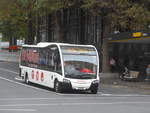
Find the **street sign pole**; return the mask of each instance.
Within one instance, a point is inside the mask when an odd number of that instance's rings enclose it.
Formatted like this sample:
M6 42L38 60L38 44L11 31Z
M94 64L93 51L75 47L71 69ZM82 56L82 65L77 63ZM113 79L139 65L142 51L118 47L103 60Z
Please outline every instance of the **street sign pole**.
M2 40L2 33L0 33L0 50L1 52Z

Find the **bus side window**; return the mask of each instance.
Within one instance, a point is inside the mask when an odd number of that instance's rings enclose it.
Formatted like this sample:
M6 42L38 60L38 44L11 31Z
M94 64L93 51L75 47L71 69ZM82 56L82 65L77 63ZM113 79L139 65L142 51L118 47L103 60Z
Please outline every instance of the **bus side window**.
M27 62L26 58L27 54L26 50L27 52L26 48L22 48L21 53L21 65L27 66L26 62Z
M57 48L54 52L54 59L55 71L59 73L61 73L61 64L60 55L58 50Z
M53 55L54 57L53 51L52 51L49 49L51 48L47 49L47 58L46 56L47 60L46 58L47 62L47 66L48 70L53 71L54 71L54 66Z
M45 52L46 54L45 50L40 49L39 52L40 50L40 56L39 63L40 69L46 69L45 62Z

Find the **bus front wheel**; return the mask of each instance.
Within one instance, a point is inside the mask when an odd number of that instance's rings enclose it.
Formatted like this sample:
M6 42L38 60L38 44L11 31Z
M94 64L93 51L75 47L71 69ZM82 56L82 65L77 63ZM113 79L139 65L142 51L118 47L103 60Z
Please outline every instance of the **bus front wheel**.
M62 92L60 82L59 83L56 79L54 86L55 86L55 89L56 93L61 93Z
M95 89L91 89L91 93L93 94L97 94L98 90L96 87Z

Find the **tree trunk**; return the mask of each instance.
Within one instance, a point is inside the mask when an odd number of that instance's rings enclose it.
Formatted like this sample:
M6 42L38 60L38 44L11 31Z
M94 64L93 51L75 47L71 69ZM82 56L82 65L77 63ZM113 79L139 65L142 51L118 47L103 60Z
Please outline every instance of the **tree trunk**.
M63 15L64 17L63 12L63 10L59 10L61 11L57 11L55 14L55 41L58 42L65 42L66 41L65 36L65 27L63 23L63 17L64 19Z
M34 39L35 29L33 27L33 22L32 13L29 13L28 16L28 35L26 36L28 36L25 40L25 44L33 44L34 43Z
M110 69L109 64L109 59L108 48L108 44L107 40L103 40L103 42L102 49L103 47L102 52L103 57L102 66L102 72L109 72Z
M102 33L103 31L102 36L102 40L101 38L102 44L102 57L103 55L102 60L102 72L109 72L110 71L109 60L109 55L108 44L109 44L107 39L110 32L110 27L109 18L105 17L105 19L103 16L102 20L103 18L102 25L103 25L102 28Z

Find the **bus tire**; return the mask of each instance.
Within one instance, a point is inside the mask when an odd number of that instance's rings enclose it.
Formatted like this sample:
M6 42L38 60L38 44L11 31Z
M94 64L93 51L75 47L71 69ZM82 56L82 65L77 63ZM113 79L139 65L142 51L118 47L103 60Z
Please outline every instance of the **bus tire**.
M29 84L29 80L28 75L26 72L25 79L25 83L28 84Z
M21 77L21 68L19 68L19 77Z
M97 88L93 88L95 89L91 89L91 93L93 94L97 94L98 90Z
M55 80L54 89L55 87L55 92L57 93L61 93L62 92L60 82L57 80Z

